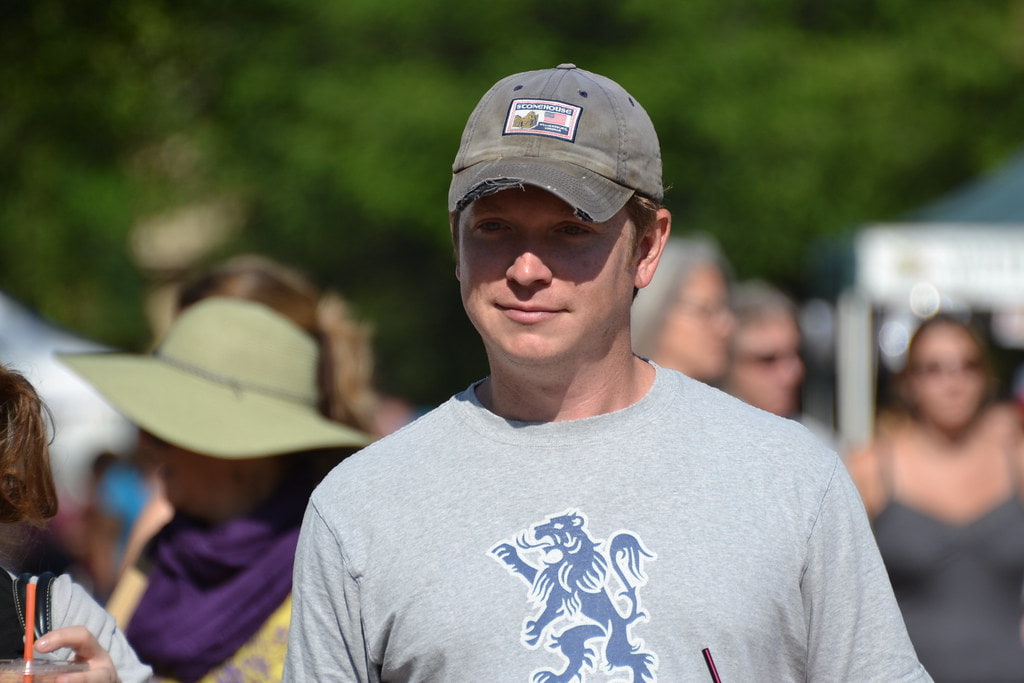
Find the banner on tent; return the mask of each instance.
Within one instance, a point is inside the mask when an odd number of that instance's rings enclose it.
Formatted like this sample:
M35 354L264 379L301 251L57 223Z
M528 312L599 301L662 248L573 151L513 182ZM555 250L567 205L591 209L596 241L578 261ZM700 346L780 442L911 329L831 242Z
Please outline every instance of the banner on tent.
M856 288L873 303L902 307L915 307L914 299L929 295L977 308L1018 308L1024 306L1024 224L924 224L877 224L864 228L858 236L856 246Z

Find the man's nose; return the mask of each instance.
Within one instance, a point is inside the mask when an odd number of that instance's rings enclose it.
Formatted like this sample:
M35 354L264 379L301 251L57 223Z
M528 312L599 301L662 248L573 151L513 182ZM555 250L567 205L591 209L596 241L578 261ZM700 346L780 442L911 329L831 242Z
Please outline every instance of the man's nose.
M536 250L525 249L516 256L506 272L506 277L510 280L522 285L530 285L540 282L549 282L552 277L552 273L545 261Z

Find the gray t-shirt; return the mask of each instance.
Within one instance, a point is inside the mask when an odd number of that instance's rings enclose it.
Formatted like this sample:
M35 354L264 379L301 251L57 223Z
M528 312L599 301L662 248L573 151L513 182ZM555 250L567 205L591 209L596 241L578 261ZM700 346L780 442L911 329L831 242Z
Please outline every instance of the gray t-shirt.
M771 416L678 373L658 368L654 385L644 398L624 410L576 421L530 424L505 420L480 406L472 387L399 432L368 447L334 470L312 496L301 534L295 568L293 615L285 671L286 681L664 681L711 681L708 654L722 681L929 681L908 639L858 495L838 457L796 423Z

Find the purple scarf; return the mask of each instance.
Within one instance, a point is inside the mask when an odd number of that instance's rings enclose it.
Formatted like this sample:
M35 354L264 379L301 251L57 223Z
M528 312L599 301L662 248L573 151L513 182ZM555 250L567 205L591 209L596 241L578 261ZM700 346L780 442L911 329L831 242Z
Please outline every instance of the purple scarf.
M302 518L312 485L293 476L267 503L249 515L211 527L179 513L155 538L149 552L151 564L147 587L125 632L141 660L151 665L156 673L192 683L234 654L260 628L291 592L294 555Z

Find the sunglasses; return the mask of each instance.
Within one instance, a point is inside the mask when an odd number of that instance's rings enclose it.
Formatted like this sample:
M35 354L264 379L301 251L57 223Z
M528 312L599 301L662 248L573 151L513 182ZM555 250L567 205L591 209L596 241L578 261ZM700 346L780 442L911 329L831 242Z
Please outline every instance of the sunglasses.
M785 362L802 361L799 352L786 350L786 351L765 352L759 353L752 352L739 355L739 360L743 362L761 367L771 367Z
M935 378L945 376L964 376L981 374L982 364L979 358L968 358L955 360L936 360L917 363L912 366L911 371L914 376L925 378Z

